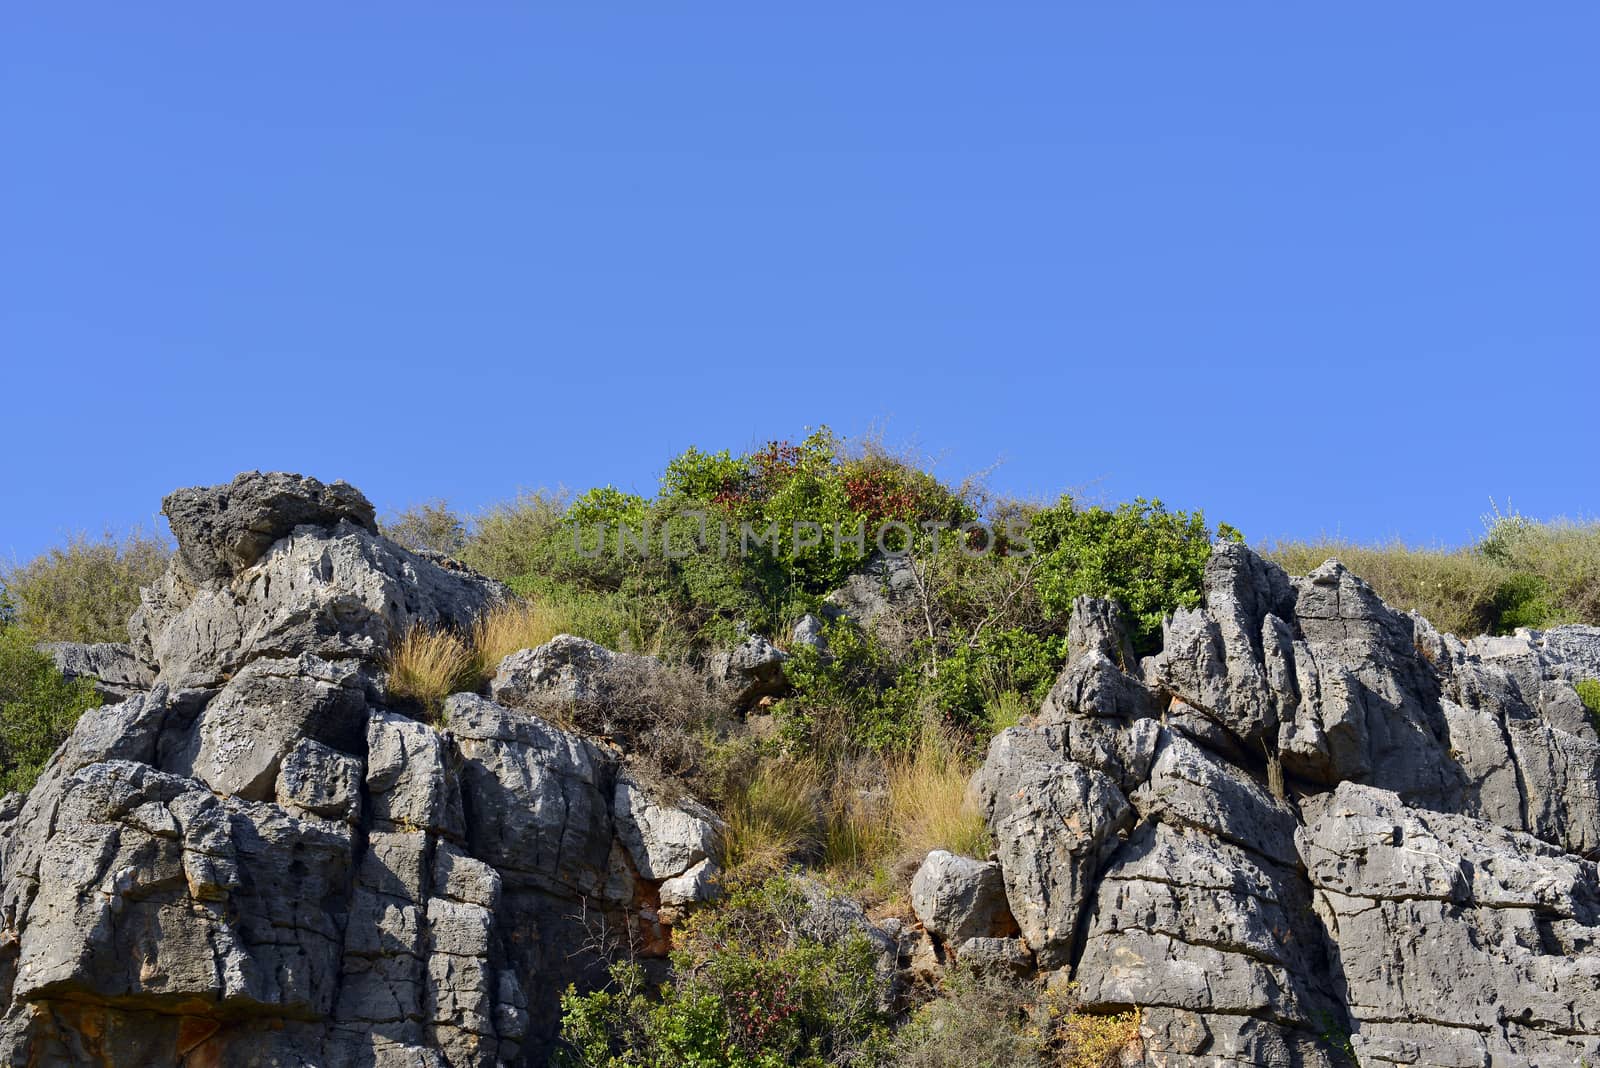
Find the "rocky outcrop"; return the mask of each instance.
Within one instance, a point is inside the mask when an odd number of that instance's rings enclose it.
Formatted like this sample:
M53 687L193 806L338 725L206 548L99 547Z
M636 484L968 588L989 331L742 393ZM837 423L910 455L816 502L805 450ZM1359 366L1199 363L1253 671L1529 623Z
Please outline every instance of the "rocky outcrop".
M413 623L464 627L506 593L469 571L400 549L374 534L370 507L351 487L285 475L246 475L226 487L179 492L166 503L181 550L132 623L132 647L70 655L103 682L116 668L132 693L86 713L25 800L9 801L0 821L0 1063L23 1065L315 1065L323 1067L542 1065L554 1035L561 990L592 977L620 936L651 952L664 949L656 903L669 879L689 879L684 905L713 896L718 825L692 802L663 803L622 772L621 754L477 694L452 696L440 730L385 707L384 662L391 640ZM599 684L574 670L567 680L580 689Z
M175 688L216 688L253 659L311 654L331 662L350 661L375 676L394 638L416 625L465 629L488 607L508 596L504 588L466 569L401 548L376 534L371 505L354 488L338 482L330 486L295 475L250 473L225 486L178 491L164 502L179 548L162 581L142 592L142 603L129 624L133 654L156 670L155 679Z
M148 690L154 684L154 670L137 658L131 645L124 643L58 643L42 643L38 649L52 657L58 670L68 679L87 679L92 681L98 694L104 701L115 702Z
M0 1063L19 1065L314 1065L320 1068L525 1068L546 1063L565 987L595 981L607 955L623 945L659 958L678 916L718 895L722 825L706 808L656 789L620 749L682 681L661 664L566 636L506 659L487 693L450 696L437 726L412 720L386 700L385 660L394 639L412 625L464 628L507 591L443 558L402 550L375 533L370 506L353 488L287 475L252 475L167 499L179 553L131 622L128 647L62 647L53 656L118 700L87 712L27 796L0 800ZM1600 735L1573 684L1600 675L1600 629L1573 627L1462 642L1388 606L1337 562L1296 578L1231 543L1206 564L1204 604L1168 619L1160 652L1139 661L1115 605L1081 598L1073 608L1067 665L1034 718L995 737L971 787L995 845L987 858L929 854L911 885L917 923L875 924L857 904L808 879L796 880L795 930L821 942L867 942L890 997L955 962L983 974L1070 983L1086 1012L1140 1010L1141 1046L1123 1061L1172 1068L1256 1065L1540 1065L1600 1063ZM779 657L755 642L722 664L721 680L749 700ZM887 618L906 576L881 567L856 584L861 618Z
M1085 599L1075 604L1068 665L1036 718L995 738L972 789L988 819L1009 902L1037 966L1071 978L1086 1010L1112 1012L1140 1005L1144 1062L1153 1065L1342 1065L1352 1052L1364 1065L1534 1065L1600 1062L1597 835L1600 831L1600 739L1572 684L1600 667L1600 629L1575 627L1462 642L1388 606L1338 562L1293 578L1238 544L1216 549L1205 570L1205 604L1169 618L1161 652L1136 663L1114 606Z
M960 945L971 939L1001 936L1015 930L1016 925L1010 914L1000 865L993 862L981 862L939 849L929 853L913 878L910 891L912 908L918 919L930 933L948 943Z
M782 667L788 656L762 636L752 635L732 649L714 655L707 666L712 684L727 691L735 708L746 709L760 698L781 694L788 684Z

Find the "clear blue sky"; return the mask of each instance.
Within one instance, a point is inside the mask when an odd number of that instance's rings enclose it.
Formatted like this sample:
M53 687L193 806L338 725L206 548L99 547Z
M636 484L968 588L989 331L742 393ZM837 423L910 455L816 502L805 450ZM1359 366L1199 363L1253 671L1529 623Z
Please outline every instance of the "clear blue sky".
M1236 523L1253 539L1323 532L1457 542L1473 537L1491 495L1534 515L1600 513L1595 447L1600 377L1600 9L1591 4L916 4L39 4L10 7L0 24L0 387L7 441L0 453L0 555L28 557L73 530L154 523L162 494L257 466L352 480L382 508L439 496L469 509L533 486L650 488L667 457L687 445L741 448L821 423L920 444L954 477L1001 460L999 487L1035 495L1087 484L1108 500L1144 494Z

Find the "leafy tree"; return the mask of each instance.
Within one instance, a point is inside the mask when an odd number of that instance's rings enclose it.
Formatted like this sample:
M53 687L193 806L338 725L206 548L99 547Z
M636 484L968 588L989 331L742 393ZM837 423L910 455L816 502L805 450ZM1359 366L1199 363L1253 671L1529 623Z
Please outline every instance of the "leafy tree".
M15 622L28 630L36 641L116 642L127 640L127 620L140 603L139 588L154 583L164 571L171 552L164 542L134 532L122 540L108 534L95 541L80 535L23 565L0 570L0 582L13 605Z

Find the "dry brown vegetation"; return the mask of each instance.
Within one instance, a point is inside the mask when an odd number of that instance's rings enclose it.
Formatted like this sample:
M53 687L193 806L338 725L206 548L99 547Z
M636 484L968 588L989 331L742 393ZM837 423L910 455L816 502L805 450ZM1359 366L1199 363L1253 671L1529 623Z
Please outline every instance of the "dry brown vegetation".
M476 689L479 682L473 650L460 636L446 629L415 626L405 633L392 649L389 662L388 692L392 698L415 705L431 718L439 716L446 697L455 692Z

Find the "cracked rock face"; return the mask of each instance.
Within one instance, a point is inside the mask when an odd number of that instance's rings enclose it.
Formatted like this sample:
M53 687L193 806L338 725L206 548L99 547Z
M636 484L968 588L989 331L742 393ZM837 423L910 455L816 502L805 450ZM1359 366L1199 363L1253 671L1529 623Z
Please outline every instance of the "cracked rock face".
M246 475L225 487L176 493L166 504L182 551L133 622L134 646L70 652L86 672L101 667L132 695L86 713L27 798L0 812L0 1065L284 1065L338 1068L535 1066L546 1062L565 985L596 978L598 930L651 931L660 885L671 876L705 877L718 832L701 808L658 804L623 780L619 754L477 695L455 695L440 730L384 707L382 661L392 637L413 623L464 626L505 592L467 570L397 548L372 532L371 507L350 487L286 475Z
M1205 606L1170 618L1161 653L1132 665L1114 608L1085 599L1075 606L1070 661L1038 717L997 737L972 785L988 818L1011 907L1040 966L1073 979L1087 1010L1113 1012L1140 1005L1144 1064L1170 1066L1346 1064L1468 1066L1600 1063L1600 874L1591 858L1600 841L1600 740L1572 685L1600 667L1600 628L1574 627L1462 642L1389 607L1336 561L1293 579L1240 545L1219 546L1205 570Z
M721 824L693 801L665 802L627 771L616 748L558 728L536 714L541 701L598 702L660 666L567 637L508 659L488 696L454 694L436 728L386 705L383 663L393 638L414 624L464 627L507 592L455 564L398 548L374 532L370 505L347 485L256 473L166 502L181 552L130 623L130 646L62 649L57 657L123 700L87 712L26 797L0 802L0 1064L524 1068L547 1063L566 985L595 981L610 937L664 953L673 916L716 896ZM1036 718L995 737L971 788L995 842L990 858L931 855L916 876L912 899L921 922L892 936L853 903L805 881L801 929L824 942L865 937L889 981L916 940L984 973L1069 980L1089 1012L1141 1011L1141 1063L1164 1068L1348 1065L1483 1066L1600 1064L1600 737L1572 685L1600 673L1600 628L1570 627L1462 642L1388 606L1337 562L1292 579L1242 546L1225 545L1208 562L1204 606L1171 617L1160 653L1136 662L1116 606L1081 598L1068 633L1071 658Z

